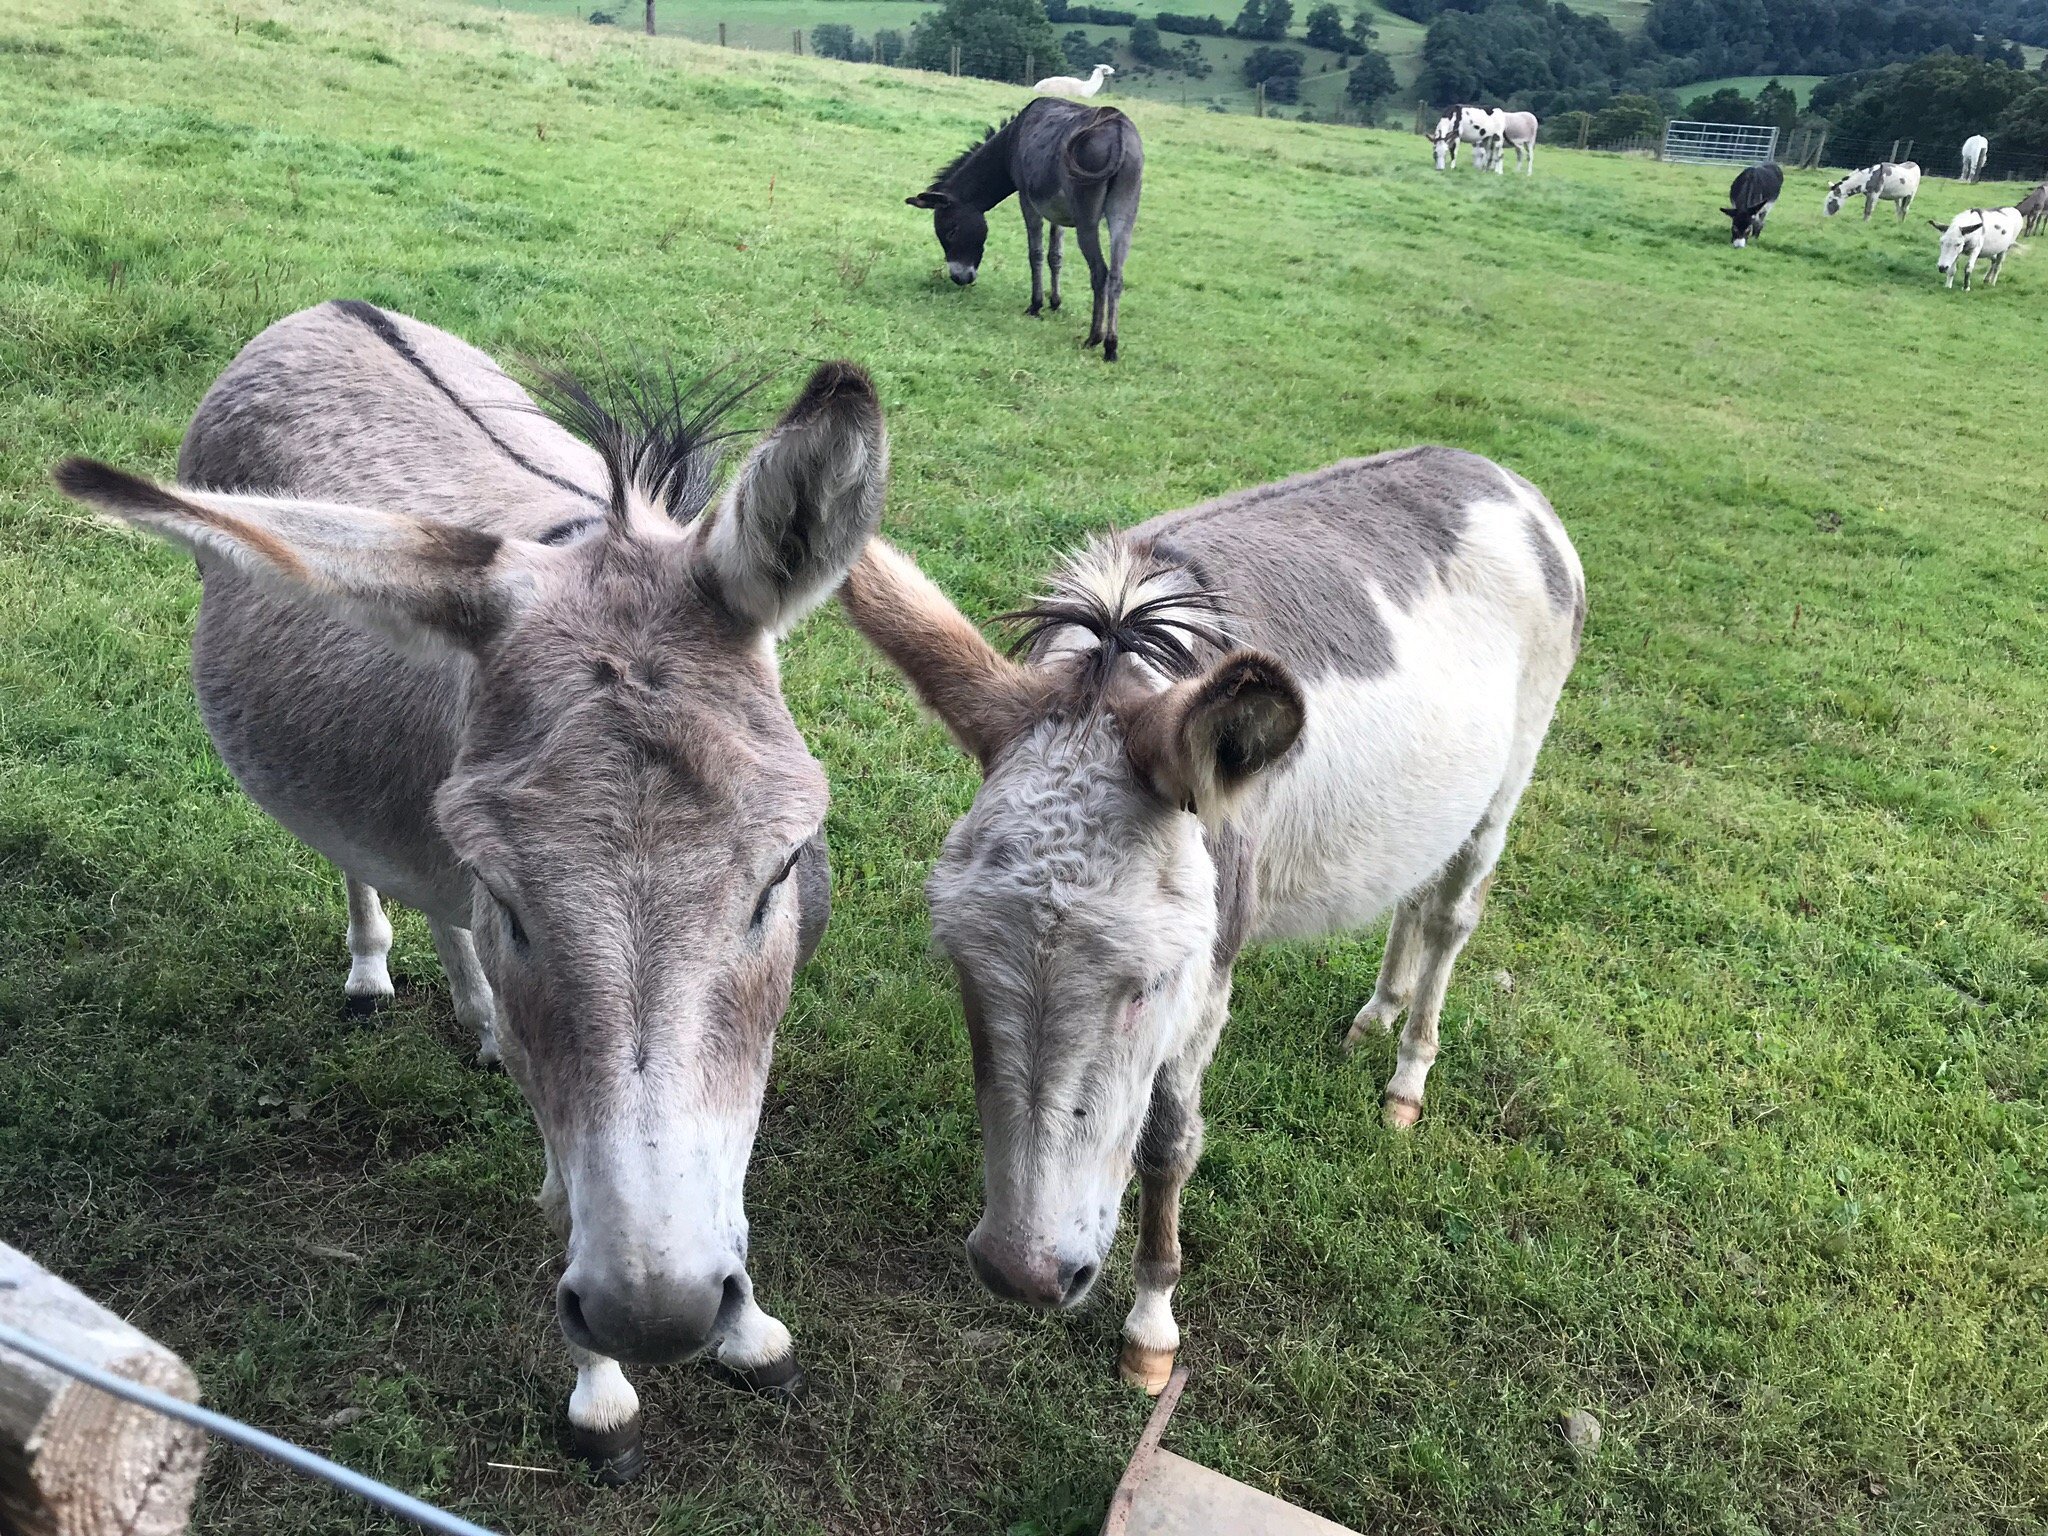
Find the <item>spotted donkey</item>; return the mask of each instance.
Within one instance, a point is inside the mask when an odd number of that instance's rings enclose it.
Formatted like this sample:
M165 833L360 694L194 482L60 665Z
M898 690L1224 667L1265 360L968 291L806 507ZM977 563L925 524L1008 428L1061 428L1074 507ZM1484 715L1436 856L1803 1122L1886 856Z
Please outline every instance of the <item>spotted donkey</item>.
M461 1016L502 1059L536 1114L548 1160L541 1201L568 1246L556 1309L579 1374L568 1415L578 1448L614 1480L641 1467L639 1401L616 1362L660 1363L702 1350L758 1386L788 1385L796 1375L788 1331L753 1300L742 1189L778 1020L827 919L829 882L822 831L828 788L781 698L774 642L836 585L879 518L888 464L881 409L866 375L849 363L826 363L715 500L723 405L656 373L611 412L571 379L554 380L558 410L596 445L576 441L484 354L432 326L352 300L280 319L251 342L208 392L184 440L177 488L73 459L56 476L67 493L191 550L205 589L194 642L194 680L210 737L251 798L346 873L351 1005L366 1012L392 993L380 889L425 913Z
M1033 1306L1068 1307L1085 1296L1109 1249L1134 1161L1142 1184L1136 1302L1125 1324L1124 1376L1157 1392L1180 1342L1169 1299L1179 1276L1178 1201L1201 1147L1200 1083L1226 1018L1233 962L1244 943L1356 930L1394 909L1378 982L1347 1036L1352 1045L1408 1012L1384 1113L1397 1129L1418 1119L1451 965L1479 917L1492 872L1578 648L1586 600L1581 567L1553 508L1527 481L1473 454L1427 446L1354 461L1166 515L1085 548L1024 615L1024 660L1005 658L900 552L873 540L841 589L842 605L982 766L983 787L946 839L928 884L934 934L956 969L971 1041L984 1148L985 1210L967 1242L972 1265L993 1292Z

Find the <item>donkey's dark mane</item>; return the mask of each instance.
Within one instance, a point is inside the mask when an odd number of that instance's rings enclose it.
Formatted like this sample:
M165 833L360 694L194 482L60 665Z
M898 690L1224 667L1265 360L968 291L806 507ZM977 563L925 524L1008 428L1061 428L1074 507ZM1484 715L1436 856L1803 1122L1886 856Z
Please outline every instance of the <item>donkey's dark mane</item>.
M736 378L719 371L699 376L683 375L670 358L656 361L642 360L598 385L560 367L536 367L536 396L548 416L593 447L606 467L611 515L624 517L628 489L636 489L677 523L688 523L703 511L716 489L727 445L739 430L728 424L732 412L764 381L760 378Z
M1033 653L1055 632L1072 626L1092 637L1094 644L1082 653L1074 684L1080 706L1091 713L1101 706L1123 657L1130 656L1175 681L1196 676L1205 666L1198 645L1225 652L1235 644L1227 628L1229 610L1224 594L1207 582L1205 573L1191 561L1174 557L1174 552L1154 547L1134 550L1121 588L1112 595L1086 579L1085 566L1079 562L1055 577L1048 593L1022 608L1000 615L997 621L1014 629L1011 655ZM1140 600L1137 596L1149 582L1176 575L1184 579L1173 590Z
M933 176L930 186L935 189L941 186L954 175L969 161L979 154L1000 135L1012 128L1020 116L1021 112L985 129L982 138L961 152Z

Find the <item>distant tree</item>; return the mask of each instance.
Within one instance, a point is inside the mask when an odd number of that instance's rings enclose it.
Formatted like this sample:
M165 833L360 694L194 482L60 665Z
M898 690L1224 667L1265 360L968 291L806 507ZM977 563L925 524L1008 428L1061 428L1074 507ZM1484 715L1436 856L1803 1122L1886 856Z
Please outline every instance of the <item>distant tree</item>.
M1653 97L1640 94L1619 95L1592 118L1589 131L1589 142L1596 145L1613 143L1628 139L1653 136L1662 131L1664 114Z
M1072 29L1061 36L1060 43L1067 62L1066 67L1078 73L1090 72L1099 64L1113 64L1115 56L1114 44L1106 40L1097 44L1082 30Z
M1041 0L947 0L936 14L919 18L912 27L905 56L911 67L941 72L948 71L953 48L959 47L962 72L985 78L1017 82L1029 61L1038 75L1066 73L1068 65Z
M1376 119L1381 105L1397 91L1398 85L1391 63L1385 55L1374 49L1367 49L1348 74L1345 96L1347 102L1358 109L1369 122Z
M594 9L589 15L588 20L591 25L602 26L613 26L617 24L617 12L600 9Z
M1349 43L1340 9L1332 0L1323 0L1308 11L1305 21L1305 37L1308 45L1334 52L1344 52Z
M2038 87L2035 77L2007 65L1942 52L1907 64L1890 66L1866 76L1852 93L1829 91L1832 80L1815 89L1811 110L1824 111L1835 135L1874 142L1913 138L1920 158L1954 156L1960 143L1971 134L1986 132L2023 98Z
M1756 104L1736 87L1724 87L1711 94L1694 97L1683 109L1684 116L1689 120L1734 125L1746 125L1756 122Z
M2001 114L1991 132L1994 142L2003 150L2048 159L2048 87L2035 86L2011 102Z
M1230 30L1234 36L1252 40L1278 41L1286 37L1293 13L1292 0L1245 0L1243 8Z
M1797 122L1800 115L1799 101L1795 91L1782 85L1776 78L1771 78L1759 92L1756 103L1756 122L1776 126L1782 134L1789 131Z
M1366 6L1360 6L1354 15L1348 34L1350 50L1354 52L1365 52L1378 38L1379 34L1371 12Z
M905 56L905 39L900 31L893 29L878 29L874 35L873 42L874 57L877 63L893 66L900 64Z
M1176 68L1190 80L1200 80L1209 77L1213 71L1213 66L1204 54L1201 44L1192 37L1184 40L1174 52L1176 56Z
M1247 86L1254 87L1264 84L1268 102L1288 104L1298 101L1305 56L1297 49L1262 46L1251 50L1242 64L1242 79Z
M1175 33L1205 36L1221 36L1226 34L1227 28L1220 18L1213 15L1197 15L1160 12L1154 19L1162 31Z
M1165 44L1159 26L1150 18L1140 18L1130 29L1128 43L1130 53L1139 62L1155 68L1169 68L1173 66L1174 54Z
M814 26L810 32L810 48L815 56L833 59L853 59L854 53L855 33L850 25L833 23Z

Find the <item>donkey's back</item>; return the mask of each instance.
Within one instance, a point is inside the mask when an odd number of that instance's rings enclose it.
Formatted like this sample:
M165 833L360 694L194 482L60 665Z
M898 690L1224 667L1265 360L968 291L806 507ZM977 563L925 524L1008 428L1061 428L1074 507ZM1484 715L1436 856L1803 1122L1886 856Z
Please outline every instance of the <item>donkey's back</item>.
M332 301L281 319L251 340L206 394L183 440L178 471L186 485L391 509L508 535L555 538L603 518L605 473L596 454L538 411L530 396L482 352L431 326L355 301ZM467 914L468 886L432 821L432 796L453 763L472 662L454 649L420 652L202 555L204 593L194 640L194 681L204 723L228 767L252 798L302 840L363 881L452 924Z
M1352 461L1159 517L1133 533L1224 593L1237 640L1285 660L1302 685L1307 713L1301 748L1264 789L1253 812L1260 840L1261 937L1305 935L1360 927L1443 871L1475 836L1503 827L1525 783L1578 646L1585 608L1584 577L1569 538L1547 500L1526 480L1475 454L1425 446Z

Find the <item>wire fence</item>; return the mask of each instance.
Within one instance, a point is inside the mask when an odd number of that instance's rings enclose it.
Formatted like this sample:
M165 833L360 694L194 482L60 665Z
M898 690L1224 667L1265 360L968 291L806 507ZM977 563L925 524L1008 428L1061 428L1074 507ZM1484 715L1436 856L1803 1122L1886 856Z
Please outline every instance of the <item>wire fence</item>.
M87 1364L14 1327L0 1324L0 1346L28 1357L112 1396L184 1423L275 1460L306 1477L326 1483L440 1536L498 1536L492 1531L251 1426Z

